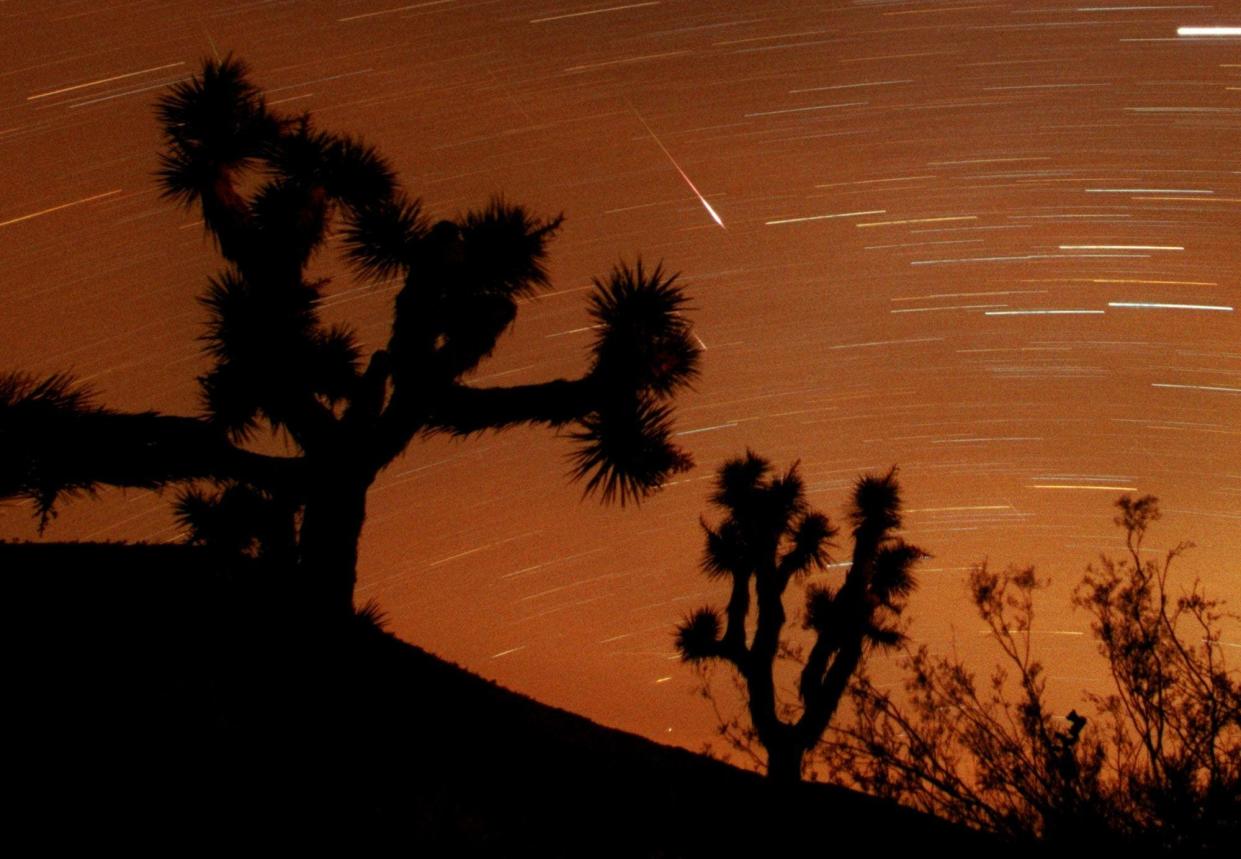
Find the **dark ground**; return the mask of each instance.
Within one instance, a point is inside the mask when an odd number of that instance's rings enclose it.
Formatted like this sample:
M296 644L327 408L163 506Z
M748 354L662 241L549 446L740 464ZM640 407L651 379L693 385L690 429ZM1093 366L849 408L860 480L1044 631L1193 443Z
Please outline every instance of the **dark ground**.
M822 784L777 791L756 775L698 755L610 729L504 689L362 623L329 641L288 621L289 590L256 568L219 563L187 547L89 544L0 544L0 571L9 583L10 656L8 781L20 798L8 813L43 844L120 844L164 850L270 842L321 846L346 837L353 848L391 844L419 855L729 856L755 851L832 853L847 846L892 853L935 848L968 855L997 847L989 840L898 807Z

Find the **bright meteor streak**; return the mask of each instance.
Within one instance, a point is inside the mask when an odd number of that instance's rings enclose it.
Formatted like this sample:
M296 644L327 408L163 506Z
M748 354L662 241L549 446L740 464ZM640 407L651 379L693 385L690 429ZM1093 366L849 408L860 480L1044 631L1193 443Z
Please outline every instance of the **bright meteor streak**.
M1216 26L1198 27L1184 26L1177 29L1178 36L1185 37L1214 37L1241 36L1241 27L1225 26Z
M635 107L629 104L635 115L665 155L681 177L697 197L711 218L722 228L726 228L721 218L682 169L669 151Z

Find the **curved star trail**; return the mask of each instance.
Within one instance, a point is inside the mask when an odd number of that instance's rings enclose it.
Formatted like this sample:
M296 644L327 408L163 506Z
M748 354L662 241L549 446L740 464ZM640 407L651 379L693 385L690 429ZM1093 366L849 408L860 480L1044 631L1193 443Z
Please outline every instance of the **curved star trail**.
M708 482L717 463L750 447L782 464L799 459L814 504L835 517L857 474L899 464L910 539L932 552L911 605L915 637L937 649L978 647L961 580L971 562L1034 563L1054 582L1039 608L1053 636L1038 642L1045 663L1093 664L1084 618L1067 610L1067 593L1087 562L1119 547L1110 504L1121 491L1158 494L1165 514L1150 537L1153 553L1192 539L1181 573L1201 576L1210 594L1241 600L1241 324L1234 310L1241 292L1241 19L1232 3L1071 5L1030 0L640 3L347 0L310 4L201 0L140 5L114 0L6 4L7 60L0 78L0 156L9 167L0 201L0 365L36 372L73 371L115 408L195 411L203 312L195 300L219 262L195 217L158 198L154 98L218 49L247 60L272 103L377 144L434 216L451 216L496 194L568 220L550 252L555 292L523 305L515 330L478 374L490 384L520 384L581 371L591 334L585 301L591 277L640 254L680 272L693 297L695 331L709 348L698 389L679 402L677 433L699 464L639 509L601 509L566 482L568 442L536 429L416 444L371 493L358 598L379 600L398 634L511 686L609 724L698 748L713 726L672 652L672 628L684 612L723 596L696 571ZM65 506L48 539L176 539L166 496L117 492ZM324 308L374 346L384 337L395 284L357 288L328 247L320 273L338 278ZM29 510L3 507L0 536L33 537Z

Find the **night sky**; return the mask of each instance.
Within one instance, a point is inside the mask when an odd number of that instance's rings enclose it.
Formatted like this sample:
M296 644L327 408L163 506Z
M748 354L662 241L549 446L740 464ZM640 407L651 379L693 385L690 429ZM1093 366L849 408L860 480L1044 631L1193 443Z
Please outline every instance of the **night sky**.
M377 599L399 636L540 699L661 740L699 747L714 721L672 648L673 627L685 612L726 595L698 572L707 491L717 465L749 447L783 466L799 459L814 505L838 520L855 476L898 464L906 503L906 537L932 553L910 606L915 641L991 661L961 585L970 563L1033 563L1051 579L1034 645L1048 663L1052 693L1072 701L1106 674L1066 596L1087 562L1122 545L1110 505L1121 492L1158 494L1165 514L1149 538L1153 558L1182 539L1198 544L1178 569L1241 604L1241 242L1241 36L1198 36L1178 28L1241 26L1236 0L1189 4L1055 0L924 0L567 2L224 2L0 2L5 61L0 71L0 369L74 373L113 408L196 413L204 312L195 300L220 264L196 214L159 199L154 99L216 52L243 58L274 108L309 113L321 128L359 134L385 153L432 217L452 217L497 195L567 221L550 250L554 291L522 305L515 328L475 378L487 384L528 383L582 372L591 338L585 306L591 279L638 257L682 273L703 355L701 380L678 404L677 429L698 465L638 508L602 508L568 481L570 441L539 429L414 443L371 490L357 600ZM64 505L45 538L177 540L168 494L129 491ZM334 278L324 315L352 323L371 348L386 340L395 285L355 282L330 245L314 269ZM0 507L0 537L33 537L36 525L28 507Z

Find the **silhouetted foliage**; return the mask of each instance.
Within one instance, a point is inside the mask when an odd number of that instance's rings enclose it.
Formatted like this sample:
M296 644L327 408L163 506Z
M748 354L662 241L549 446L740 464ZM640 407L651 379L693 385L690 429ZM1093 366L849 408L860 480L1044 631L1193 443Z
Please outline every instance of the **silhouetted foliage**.
M1074 594L1074 605L1088 612L1098 651L1105 658L1114 689L1109 694L1085 693L1096 714L1090 721L1073 709L1063 718L1054 717L1047 704L1044 669L1031 652L1035 592L1044 585L1029 567L995 574L981 564L969 575L970 596L1005 658L982 685L959 659L934 656L924 647L905 654L908 675L903 702L860 677L852 686L853 722L835 726L821 750L847 784L1007 838L1084 849L1131 848L1182 853L1224 853L1241 837L1241 676L1226 663L1220 603L1205 596L1198 581L1177 597L1167 581L1172 563L1189 545L1180 543L1160 561L1142 559L1142 544L1149 524L1160 516L1154 496L1119 499L1116 523L1125 530L1127 554L1122 560L1104 556L1089 568Z
M719 471L710 503L726 512L725 520L714 526L702 520L707 543L701 566L708 577L730 579L731 596L724 614L707 606L687 616L677 630L677 647L684 661L722 660L732 664L740 675L756 740L767 750L766 769L773 781L798 781L805 753L818 743L852 677L871 647L892 647L904 639L896 621L914 584L911 568L925 553L892 534L900 525L900 497L894 469L881 476L864 476L854 484L850 514L854 544L852 561L839 588L817 583L807 587L804 627L813 633L814 642L803 662L798 685L801 712L777 701L775 663L786 646L781 637L786 618L782 597L790 582L828 567L830 542L837 532L826 516L809 508L796 463L784 475L773 474L769 461L748 451L745 456L726 462ZM752 601L758 603L750 632Z
M308 115L287 115L271 110L243 64L231 58L205 62L200 75L171 87L156 106L165 141L158 176L165 196L198 210L225 263L201 299L209 317L203 343L213 365L199 380L205 415L200 418L118 413L94 406L88 392L63 375L40 381L16 374L0 377L0 495L30 498L45 522L59 497L104 486L184 486L176 511L192 542L283 561L295 569L316 603L335 613L351 611L356 560L368 489L377 475L420 434L464 435L522 424L566 427L577 444L572 474L606 501L637 502L691 462L671 440L671 397L696 377L698 357L684 313L687 300L673 275L622 264L596 283L590 309L597 332L588 370L579 377L511 387L471 385L466 379L492 352L517 315L518 302L548 288L547 246L563 219L543 219L501 199L451 220L430 221L380 154L359 139L317 129ZM327 281L310 278L306 269L333 229L343 237L344 255L361 280L398 279L388 343L368 355L347 326L324 324L319 313ZM268 457L245 447L259 428L284 435L293 454Z

